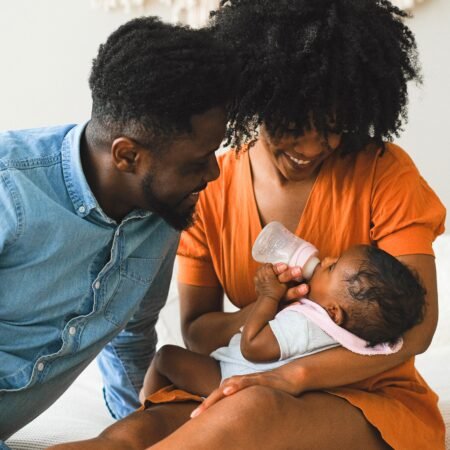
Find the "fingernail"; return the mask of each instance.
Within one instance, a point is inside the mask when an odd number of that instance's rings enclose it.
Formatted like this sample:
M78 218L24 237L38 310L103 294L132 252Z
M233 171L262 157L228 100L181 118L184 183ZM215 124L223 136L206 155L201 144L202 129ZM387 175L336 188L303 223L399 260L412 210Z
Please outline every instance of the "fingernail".
M302 295L306 294L308 290L307 290L306 286L303 285L298 288L298 292L301 296Z
M224 387L223 393L226 395L233 393L233 391L234 391L232 387L226 387L225 389Z
M280 271L284 271L286 270L288 266L284 263L278 263L277 265L277 269Z
M297 276L301 275L301 269L297 267L293 267L295 268L292 268L292 275Z
M199 408L197 408L191 413L190 417L193 418L197 417L200 413Z

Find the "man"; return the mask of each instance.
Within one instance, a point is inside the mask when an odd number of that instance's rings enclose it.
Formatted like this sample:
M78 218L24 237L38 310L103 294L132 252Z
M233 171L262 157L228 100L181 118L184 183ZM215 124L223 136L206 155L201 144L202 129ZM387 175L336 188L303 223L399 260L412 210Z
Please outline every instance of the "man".
M209 31L165 24L153 17L134 19L117 29L100 48L89 79L93 100L92 119L85 124L0 133L0 440L7 438L42 412L60 396L98 353L105 384L105 399L114 418L123 417L139 406L138 393L156 343L154 326L167 295L179 232L191 223L199 192L220 175L214 154L225 134L226 108L235 80L229 51L213 39Z

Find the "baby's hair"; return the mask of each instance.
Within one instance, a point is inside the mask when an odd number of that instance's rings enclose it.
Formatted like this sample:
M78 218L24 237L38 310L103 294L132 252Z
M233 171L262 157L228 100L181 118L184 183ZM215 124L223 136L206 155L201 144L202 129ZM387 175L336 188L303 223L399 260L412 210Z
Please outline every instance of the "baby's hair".
M403 333L421 322L424 316L426 292L417 275L409 268L394 257L382 250L371 246L362 246L367 259L363 261L357 273L346 279L347 289L351 304L344 325L347 330L369 342L370 347L385 342L393 344L401 337Z

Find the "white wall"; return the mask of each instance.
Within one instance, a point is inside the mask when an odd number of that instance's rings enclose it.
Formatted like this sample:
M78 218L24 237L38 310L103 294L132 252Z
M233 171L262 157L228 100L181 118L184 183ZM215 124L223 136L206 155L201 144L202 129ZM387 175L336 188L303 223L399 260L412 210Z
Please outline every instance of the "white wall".
M0 0L0 53L1 57L0 80L0 129L20 128L83 121L89 118L91 104L88 80L92 59L96 56L99 45L105 41L108 35L121 24L133 17L121 11L108 12L91 7L91 0ZM163 20L169 20L170 12L167 7L155 0L152 7L146 8L145 13L163 16Z
M89 117L90 107L90 96L87 80L92 59L96 54L99 45L120 24L132 17L122 12L108 13L91 7L91 0L0 0L0 129L31 127L51 124L83 121ZM414 18L409 23L416 34L424 70L425 84L421 89L411 87L410 120L399 142L412 156L424 176L450 210L450 11L450 0L428 0L417 7ZM172 17L167 7L155 0L144 12L161 16L167 21ZM450 232L450 216L446 221Z
M438 194L448 210L446 225L448 234L450 231L450 0L428 0L418 6L414 12L414 18L408 22L416 36L424 74L424 83L421 88L411 87L409 115L409 121L402 136L397 142L411 155L425 179Z

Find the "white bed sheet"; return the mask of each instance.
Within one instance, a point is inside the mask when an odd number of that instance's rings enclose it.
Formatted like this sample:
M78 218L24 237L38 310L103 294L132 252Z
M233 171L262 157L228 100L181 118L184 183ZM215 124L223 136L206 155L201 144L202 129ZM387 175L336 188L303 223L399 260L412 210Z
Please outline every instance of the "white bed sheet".
M95 436L113 422L103 402L101 391L101 378L95 362L86 369L63 396L43 414L13 436L7 442L12 450L34 450L43 449L52 444L73 440L90 438ZM446 449L450 450L450 234L438 238L435 245L438 273L438 282L440 309L440 320L433 343L428 351L417 358L417 366L424 377L440 397L440 407L447 426ZM161 313L157 328L160 345L168 343L182 345L178 308L176 284L172 282L168 301ZM228 305L227 310L233 308Z

